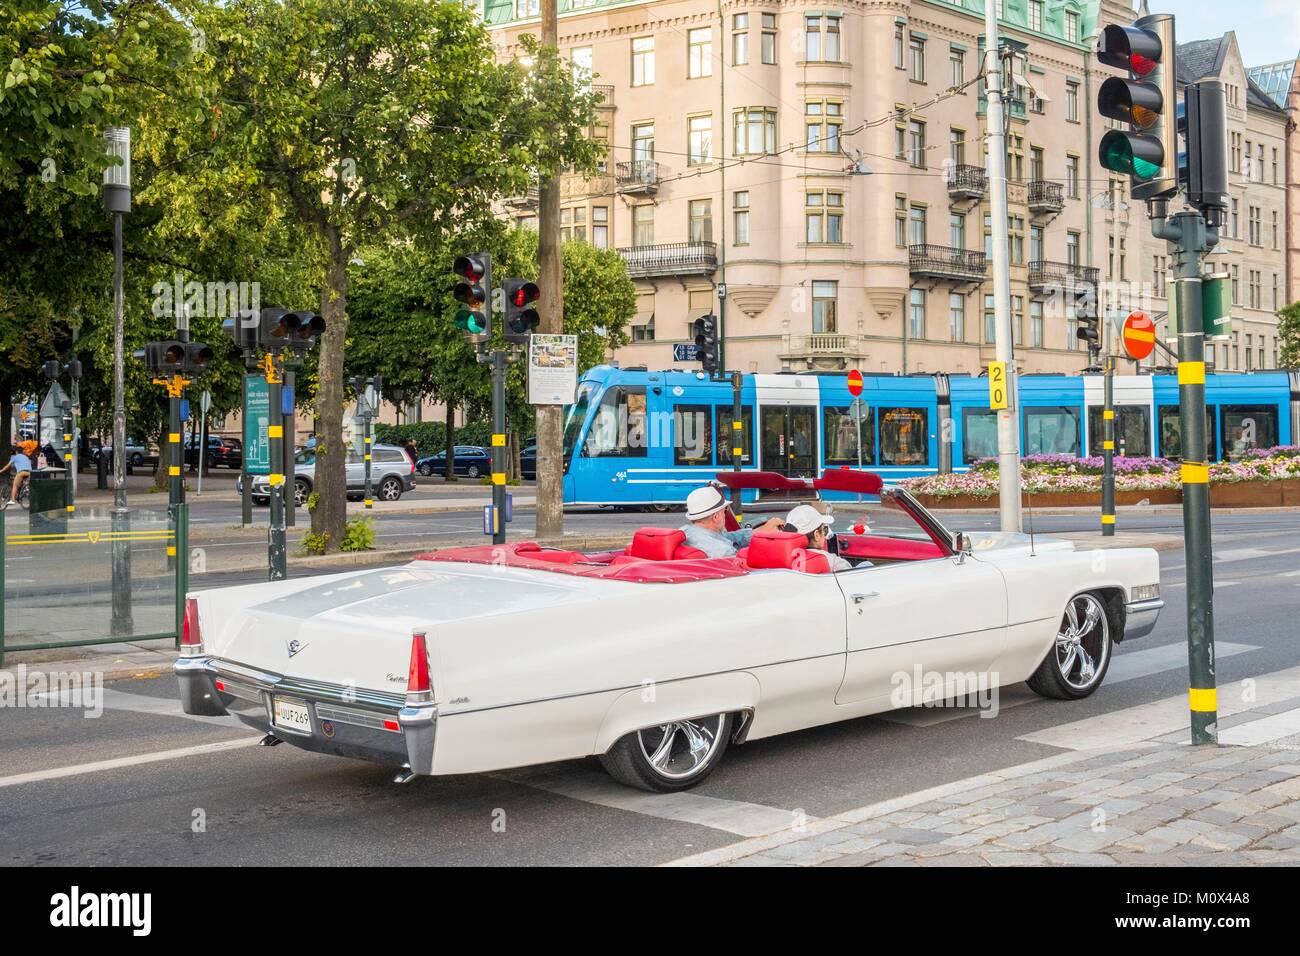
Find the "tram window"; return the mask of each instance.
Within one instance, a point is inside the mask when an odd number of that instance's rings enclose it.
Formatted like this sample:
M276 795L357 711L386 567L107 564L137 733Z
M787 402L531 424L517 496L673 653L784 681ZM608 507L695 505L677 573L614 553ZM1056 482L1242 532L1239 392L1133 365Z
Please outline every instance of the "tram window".
M874 409L868 405L864 410L859 434L857 417L850 407L824 407L823 414L825 461L827 465L858 465L859 440L861 444L861 464L873 466L876 462Z
M596 390L596 385L591 382L585 382L580 385L573 405L568 406L565 410L566 416L563 437L563 451L566 462L571 458L580 432L585 423L591 400Z
M731 453L733 437L732 420L733 408L729 403L717 406L716 416L717 426L715 430L718 465L732 465ZM752 463L752 452L754 439L753 424L753 406L742 406L741 418L744 441L741 463L745 465Z
M928 419L927 410L923 408L896 407L880 409L880 464L885 465L928 465Z
M1222 405L1221 410L1223 429L1224 453L1229 460L1237 460L1245 456L1252 449L1266 449L1277 445L1278 423L1278 411L1276 406L1260 405Z
M1150 453L1150 434L1149 409L1144 406L1115 406L1115 454L1130 457L1148 457ZM1103 408L1099 406L1090 406L1088 410L1089 418L1089 455L1100 457L1103 453L1104 432Z
M709 405L679 405L674 408L673 417L673 452L675 465L712 465L712 424Z
M1158 407L1159 433L1159 454L1166 459L1181 460L1182 452L1180 410L1178 405L1167 405ZM1206 407L1207 462L1218 460L1213 409Z
M963 439L963 459L966 464L972 464L981 459L998 455L997 414L994 410L982 408L964 408L962 421Z
M648 428L645 387L619 387L606 391L594 416L584 446L584 456L589 458L602 457L648 457Z
M1078 408L1068 407L1044 406L1025 408L1024 417L1025 441L1025 453L1030 455L1043 454L1063 454L1078 457L1081 448L1080 431L1080 412Z

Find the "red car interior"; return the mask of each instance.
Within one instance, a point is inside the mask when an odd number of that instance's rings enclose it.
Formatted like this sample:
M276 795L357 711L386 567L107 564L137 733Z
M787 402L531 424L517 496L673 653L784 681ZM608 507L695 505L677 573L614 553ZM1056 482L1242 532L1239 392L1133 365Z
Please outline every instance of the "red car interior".
M931 541L910 540L874 535L837 535L839 554L846 558L906 560L921 560L942 557L943 553L939 546Z

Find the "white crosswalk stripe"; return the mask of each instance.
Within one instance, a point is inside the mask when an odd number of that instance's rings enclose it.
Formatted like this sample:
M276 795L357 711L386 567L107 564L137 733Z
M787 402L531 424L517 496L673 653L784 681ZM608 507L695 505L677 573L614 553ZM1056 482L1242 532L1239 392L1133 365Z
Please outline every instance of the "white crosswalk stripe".
M1225 745L1249 746L1273 742L1288 737L1300 734L1300 708L1298 708L1251 721L1221 730L1219 734L1219 743Z

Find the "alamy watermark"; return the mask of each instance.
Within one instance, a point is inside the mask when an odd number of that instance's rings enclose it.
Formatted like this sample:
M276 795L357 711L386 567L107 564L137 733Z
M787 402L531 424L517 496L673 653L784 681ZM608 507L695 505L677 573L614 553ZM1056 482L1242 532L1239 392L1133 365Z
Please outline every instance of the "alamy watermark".
M102 672L61 672L29 671L25 665L19 664L10 671L0 672L0 709L17 708L81 708L86 718L102 717L104 693Z
M261 313L260 282L209 282L187 281L179 274L175 274L171 282L159 281L150 288L153 298L151 310L155 317L175 317L179 315L190 317L236 318Z

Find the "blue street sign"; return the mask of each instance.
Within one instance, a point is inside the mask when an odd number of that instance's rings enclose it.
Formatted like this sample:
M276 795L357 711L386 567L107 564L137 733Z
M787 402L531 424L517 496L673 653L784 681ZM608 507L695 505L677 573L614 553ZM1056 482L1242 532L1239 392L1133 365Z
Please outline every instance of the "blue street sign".
M180 420L186 422L190 420L190 401L186 398L182 398L180 401Z
M281 415L290 416L294 415L295 398L294 394L295 386L287 385L282 385L281 393L282 403Z
M694 343L682 344L678 343L673 345L673 361L678 362L683 361L692 362L697 360L697 347Z
M486 535L493 535L495 531L495 523L493 519L493 504L483 506L483 533ZM504 515L504 519L507 524L513 521L513 497L510 493L505 496Z

